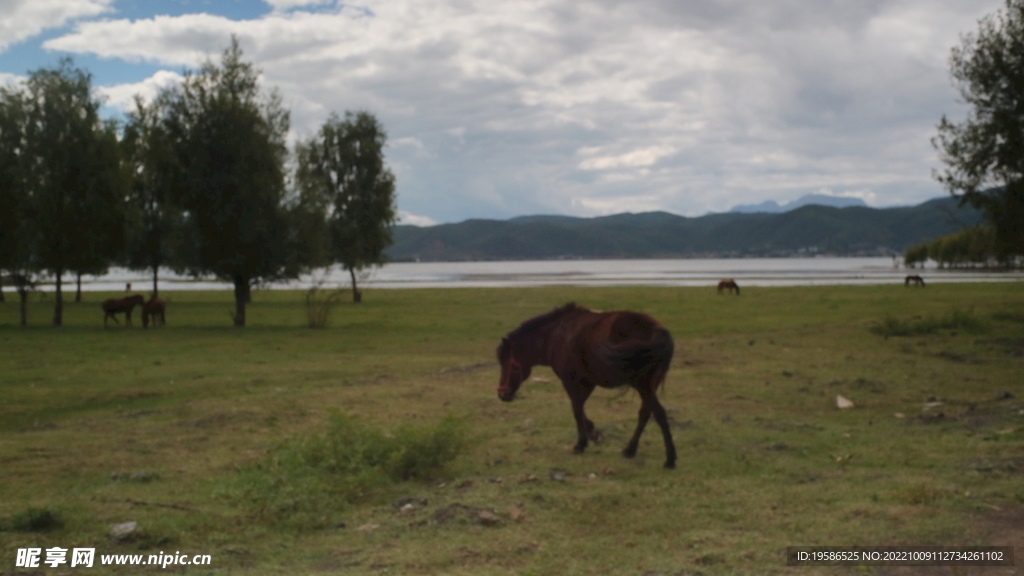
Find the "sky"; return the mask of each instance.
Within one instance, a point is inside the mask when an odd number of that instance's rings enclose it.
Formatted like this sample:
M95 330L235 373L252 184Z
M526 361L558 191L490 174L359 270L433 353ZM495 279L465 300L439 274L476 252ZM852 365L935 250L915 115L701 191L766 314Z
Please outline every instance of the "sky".
M535 214L589 216L660 210L691 217L771 200L784 204L811 193L861 198L870 206L912 205L947 194L932 176L942 165L930 141L942 116L961 121L968 113L949 77L948 57L963 35L977 30L979 19L1003 7L1002 0L500 0L357 0L351 4L332 0L0 0L0 82L19 82L29 71L54 66L63 55L91 73L106 116L122 116L138 93L148 99L209 59L218 62L233 33L261 73L261 87L278 90L291 113L291 139L308 139L335 112L365 110L373 113L388 131L386 159L395 176L400 222L421 225Z

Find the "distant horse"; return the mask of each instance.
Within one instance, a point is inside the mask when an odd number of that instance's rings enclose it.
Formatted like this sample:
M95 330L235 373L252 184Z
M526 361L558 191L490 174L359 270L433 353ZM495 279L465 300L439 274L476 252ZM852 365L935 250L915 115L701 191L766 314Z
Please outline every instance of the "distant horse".
M905 287L909 287L912 283L917 286L924 287L925 283L922 277L918 275L908 275L905 279Z
M135 306L144 306L144 297L141 295L133 295L122 299L109 299L104 301L101 306L105 314L104 319L104 328L107 328L107 319L113 319L118 324L115 314L125 312L126 320L126 326L132 326L131 315Z
M578 441L574 448L574 453L583 453L590 440L598 442L602 436L584 413L584 404L596 386L612 388L628 385L637 390L641 399L638 424L632 437L622 454L628 458L635 456L640 436L652 413L662 432L666 453L665 468L675 468L676 454L666 413L656 396L656 390L663 383L673 355L674 343L670 333L649 315L633 312L598 312L570 303L550 312L528 320L504 337L496 350L501 369L501 378L497 393L502 401L511 402L522 382L529 378L531 368L536 365L550 366L560 379L570 399L578 433Z
M727 291L731 290L735 291L736 296L740 294L740 290L737 284L734 280L730 279L726 279L719 282L717 290L720 295L723 291L723 290Z
M150 300L142 305L142 311L143 327L147 328L151 320L155 328L159 320L160 325L165 325L165 301L152 296Z

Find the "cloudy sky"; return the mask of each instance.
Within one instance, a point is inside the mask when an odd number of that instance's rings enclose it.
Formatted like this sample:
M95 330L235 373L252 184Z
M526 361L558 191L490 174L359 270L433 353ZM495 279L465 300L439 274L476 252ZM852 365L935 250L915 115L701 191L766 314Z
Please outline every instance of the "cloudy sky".
M389 134L388 161L397 178L398 204L404 223L425 224L542 213L585 216L658 210L694 216L767 200L784 203L809 193L860 197L873 206L910 205L944 194L930 174L939 164L930 140L943 113L958 121L966 114L948 77L948 55L962 34L976 30L978 19L1001 8L1002 0L361 0L325 0L1 0L0 5L0 81L12 81L67 54L94 75L94 86L107 100L107 114L123 112L135 93L150 95L211 57L216 61L235 33L248 59L263 71L263 87L278 87L291 111L293 138L312 136L332 111L369 110L383 123Z

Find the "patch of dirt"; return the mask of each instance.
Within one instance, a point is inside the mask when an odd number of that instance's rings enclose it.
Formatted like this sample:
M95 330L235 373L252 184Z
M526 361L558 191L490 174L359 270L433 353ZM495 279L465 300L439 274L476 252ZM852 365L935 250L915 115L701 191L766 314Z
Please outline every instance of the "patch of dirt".
M438 374L457 373L462 373L488 368L493 368L498 363L494 362L487 362L483 363L462 366L446 367L439 370Z

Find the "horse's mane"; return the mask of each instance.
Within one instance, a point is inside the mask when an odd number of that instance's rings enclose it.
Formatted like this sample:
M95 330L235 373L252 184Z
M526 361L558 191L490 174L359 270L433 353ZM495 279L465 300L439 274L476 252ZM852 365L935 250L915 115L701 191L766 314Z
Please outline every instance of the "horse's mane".
M523 322L520 326L507 335L507 339L514 339L525 335L540 327L549 323L574 310L588 310L584 307L578 306L573 301L549 312L527 320Z

